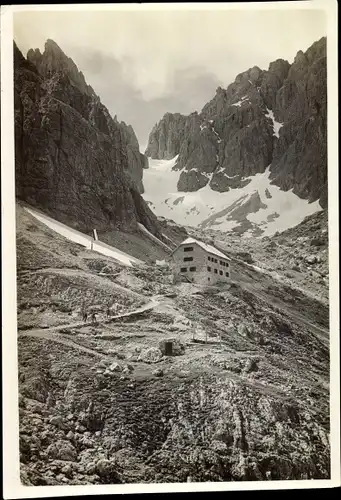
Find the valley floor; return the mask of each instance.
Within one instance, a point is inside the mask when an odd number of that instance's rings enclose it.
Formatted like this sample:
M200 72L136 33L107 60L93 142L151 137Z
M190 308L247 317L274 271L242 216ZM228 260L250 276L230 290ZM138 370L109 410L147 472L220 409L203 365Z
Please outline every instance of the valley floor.
M61 237L17 207L19 395L21 479L25 485L43 485L265 480L283 479L324 479L330 476L329 413L329 346L328 303L324 294L315 294L301 282L276 279L257 261L252 265L235 256L231 284L205 288L186 283L175 283L168 266L146 265L127 267ZM97 314L95 322L82 320L82 307ZM173 356L166 356L164 342L173 340ZM108 317L106 310L115 304L120 306Z

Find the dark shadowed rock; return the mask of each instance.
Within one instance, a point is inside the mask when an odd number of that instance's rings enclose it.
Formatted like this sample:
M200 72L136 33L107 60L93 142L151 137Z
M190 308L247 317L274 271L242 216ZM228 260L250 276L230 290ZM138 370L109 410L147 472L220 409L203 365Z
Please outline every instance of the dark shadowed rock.
M285 190L293 188L295 194L310 201L319 200L324 209L327 205L327 136L326 49L326 39L322 38L308 49L306 53L299 51L290 69L287 78L277 95L275 113L278 117L279 121L284 122L279 139L274 149L274 156L271 168L271 177L274 183Z
M48 212L57 219L85 232L90 232L95 226L99 232L116 228L135 231L138 222L144 224L154 234L158 234L157 220L139 194L143 192L142 171L147 165L147 159L140 153L135 133L131 127L112 118L91 87L86 84L84 77L72 60L65 55L55 42L47 40L43 54L38 50L30 50L26 60L14 44L16 190L17 197Z

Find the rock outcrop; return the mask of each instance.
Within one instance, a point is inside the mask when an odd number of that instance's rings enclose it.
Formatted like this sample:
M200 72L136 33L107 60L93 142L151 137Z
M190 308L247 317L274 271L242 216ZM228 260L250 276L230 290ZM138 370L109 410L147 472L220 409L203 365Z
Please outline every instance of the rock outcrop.
M270 164L272 182L284 190L292 189L295 194L310 201L319 200L324 209L327 204L327 142L326 119L326 39L322 38L305 52L299 51L292 65L282 59L272 62L266 72L256 66L238 75L233 83L225 89L218 88L212 100L205 105L200 114L194 113L188 116L166 114L151 132L146 155L158 159L167 159L179 155L174 169L181 171L178 183L178 191L196 191L209 183L212 189L221 192L244 186L249 176L264 172Z
M55 42L47 40L43 54L38 49L29 51L26 60L14 43L16 183L16 194L18 198L38 207L63 222L81 231L90 232L95 226L99 232L113 229L134 230L139 222L155 235L159 235L157 220L140 195L143 191L142 178L143 168L148 168L148 160L139 150L139 145L132 127L113 119L94 91L86 82L83 75L72 60L65 55Z
M277 93L274 113L284 125L274 148L271 175L273 182L285 190L293 188L293 192L303 198L313 201L320 199L320 203L323 208L327 208L327 91L326 68L326 44L324 38L310 47L305 54L300 50L297 55L282 86Z
M172 114L167 112L160 123L155 125L150 135L148 147L145 152L146 156L156 159L171 159L178 154L183 137L185 123L187 118L179 113Z

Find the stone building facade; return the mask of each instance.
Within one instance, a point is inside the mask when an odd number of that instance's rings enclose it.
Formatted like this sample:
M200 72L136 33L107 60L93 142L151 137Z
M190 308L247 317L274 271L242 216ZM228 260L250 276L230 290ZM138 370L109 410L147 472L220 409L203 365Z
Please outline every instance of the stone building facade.
M186 238L173 252L171 256L171 260L176 274L184 275L192 282L200 284L214 284L218 282L230 282L231 263L229 258L221 252L212 246L192 238Z

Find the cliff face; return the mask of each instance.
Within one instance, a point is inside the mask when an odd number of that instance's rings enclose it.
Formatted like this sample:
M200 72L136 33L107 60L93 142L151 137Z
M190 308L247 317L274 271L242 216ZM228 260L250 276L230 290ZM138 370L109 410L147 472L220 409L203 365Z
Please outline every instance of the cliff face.
M271 175L274 183L285 189L293 188L293 192L299 196L313 201L319 199L322 207L327 208L327 91L326 68L326 40L322 39L311 46L305 54L299 51L289 71L288 76L276 96L275 113L284 124L274 149Z
M151 132L146 154L153 158L166 159L179 155L174 169L181 170L178 185L178 191L195 191L208 184L214 190L222 192L248 184L247 177L263 172L270 165L272 182L284 190L292 189L295 194L310 201L320 200L321 207L327 207L327 141L326 118L326 39L322 38L308 49L305 54L299 51L292 65L282 59L272 62L266 72L256 66L238 75L233 83L226 89L218 88L212 100L204 106L200 114L194 113L188 116L166 114Z
M183 137L184 129L187 117L185 117L179 113L174 114L166 113L160 123L155 125L150 135L148 146L145 152L146 156L156 159L171 159L178 154Z
M95 227L100 231L114 229L134 230L138 222L142 223L154 234L159 234L156 218L139 194L143 193L142 172L148 165L148 159L139 152L139 145L132 127L113 119L91 87L86 84L84 77L72 60L65 55L55 42L47 40L43 54L38 50L29 50L26 60L14 45L16 184L16 194L18 198L38 207L71 226L86 232Z

